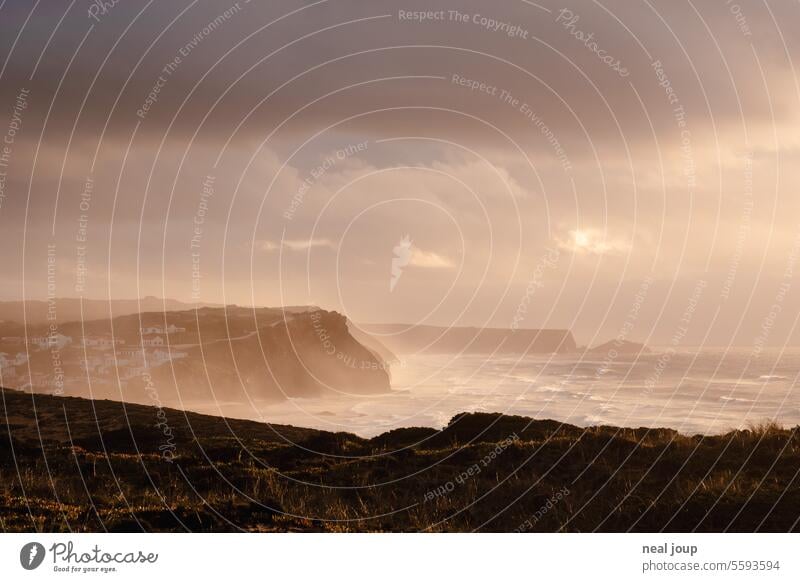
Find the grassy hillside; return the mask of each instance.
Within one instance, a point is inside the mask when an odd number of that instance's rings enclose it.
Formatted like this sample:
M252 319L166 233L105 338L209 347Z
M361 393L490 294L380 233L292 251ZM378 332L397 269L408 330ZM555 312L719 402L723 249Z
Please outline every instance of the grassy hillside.
M493 414L460 414L442 431L426 428L397 429L374 438L222 418L129 404L28 394L5 390L0 392L0 526L5 531L470 531L694 531L797 531L800 514L800 438L797 431L767 426L709 438L681 436L670 430L580 428L559 423Z

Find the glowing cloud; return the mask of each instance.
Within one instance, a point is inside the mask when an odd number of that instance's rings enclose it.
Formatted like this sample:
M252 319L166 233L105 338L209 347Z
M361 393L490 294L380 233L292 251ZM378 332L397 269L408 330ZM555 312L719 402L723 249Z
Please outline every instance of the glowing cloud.
M559 247L577 254L604 255L622 253L626 252L630 250L630 244L624 241L610 238L607 233L596 229L577 229L568 232L569 236L566 241L559 241Z

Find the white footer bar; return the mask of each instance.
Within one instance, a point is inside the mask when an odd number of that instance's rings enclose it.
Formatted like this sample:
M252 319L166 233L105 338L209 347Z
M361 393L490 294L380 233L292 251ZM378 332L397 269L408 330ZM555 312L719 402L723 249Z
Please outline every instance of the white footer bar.
M318 580L351 582L393 580L447 580L492 582L511 579L608 580L800 580L800 537L790 534L303 534L0 534L0 580L96 579L113 580L165 580L174 578L239 582L246 576L259 576L258 580Z

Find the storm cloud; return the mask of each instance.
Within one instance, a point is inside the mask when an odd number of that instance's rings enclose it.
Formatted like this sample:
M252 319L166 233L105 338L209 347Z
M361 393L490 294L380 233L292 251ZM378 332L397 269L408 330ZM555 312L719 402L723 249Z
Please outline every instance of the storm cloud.
M782 314L799 312L794 276L800 230L798 99L800 88L794 65L800 49L797 4L753 1L601 1L480 3L319 1L315 2L28 2L7 0L0 9L0 131L5 139L0 180L0 241L5 251L2 296L40 298L47 294L48 248L57 258L57 295L96 297L164 296L187 300L265 305L312 303L342 311L354 320L509 327L522 301L531 303L521 327L570 327L584 344L615 337L624 326L644 280L654 280L632 326L631 339L667 344L694 303L681 344L750 344L758 338L777 303ZM767 342L781 345L797 338L793 316L771 322ZM407 236L413 247L399 280L390 288L395 249Z

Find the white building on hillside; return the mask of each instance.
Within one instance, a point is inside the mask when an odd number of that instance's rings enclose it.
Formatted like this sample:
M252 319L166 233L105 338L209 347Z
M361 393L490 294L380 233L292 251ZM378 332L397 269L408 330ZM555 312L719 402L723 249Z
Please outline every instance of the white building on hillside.
M29 344L35 345L41 349L62 349L73 342L71 336L66 336L60 333L56 334L53 334L44 336L34 337L29 340Z
M188 353L180 351L172 351L164 349L155 349L152 353L153 359L157 362L164 362L172 360L176 360L184 358L188 356Z
M109 349L125 343L124 340L107 335L108 336L94 336L84 337L82 340L82 345L88 348Z
M144 327L140 328L140 333L142 336L147 335L156 334L160 335L165 334L182 333L186 332L186 328L182 327L175 326L174 324L169 324L166 328L159 326L154 326Z

